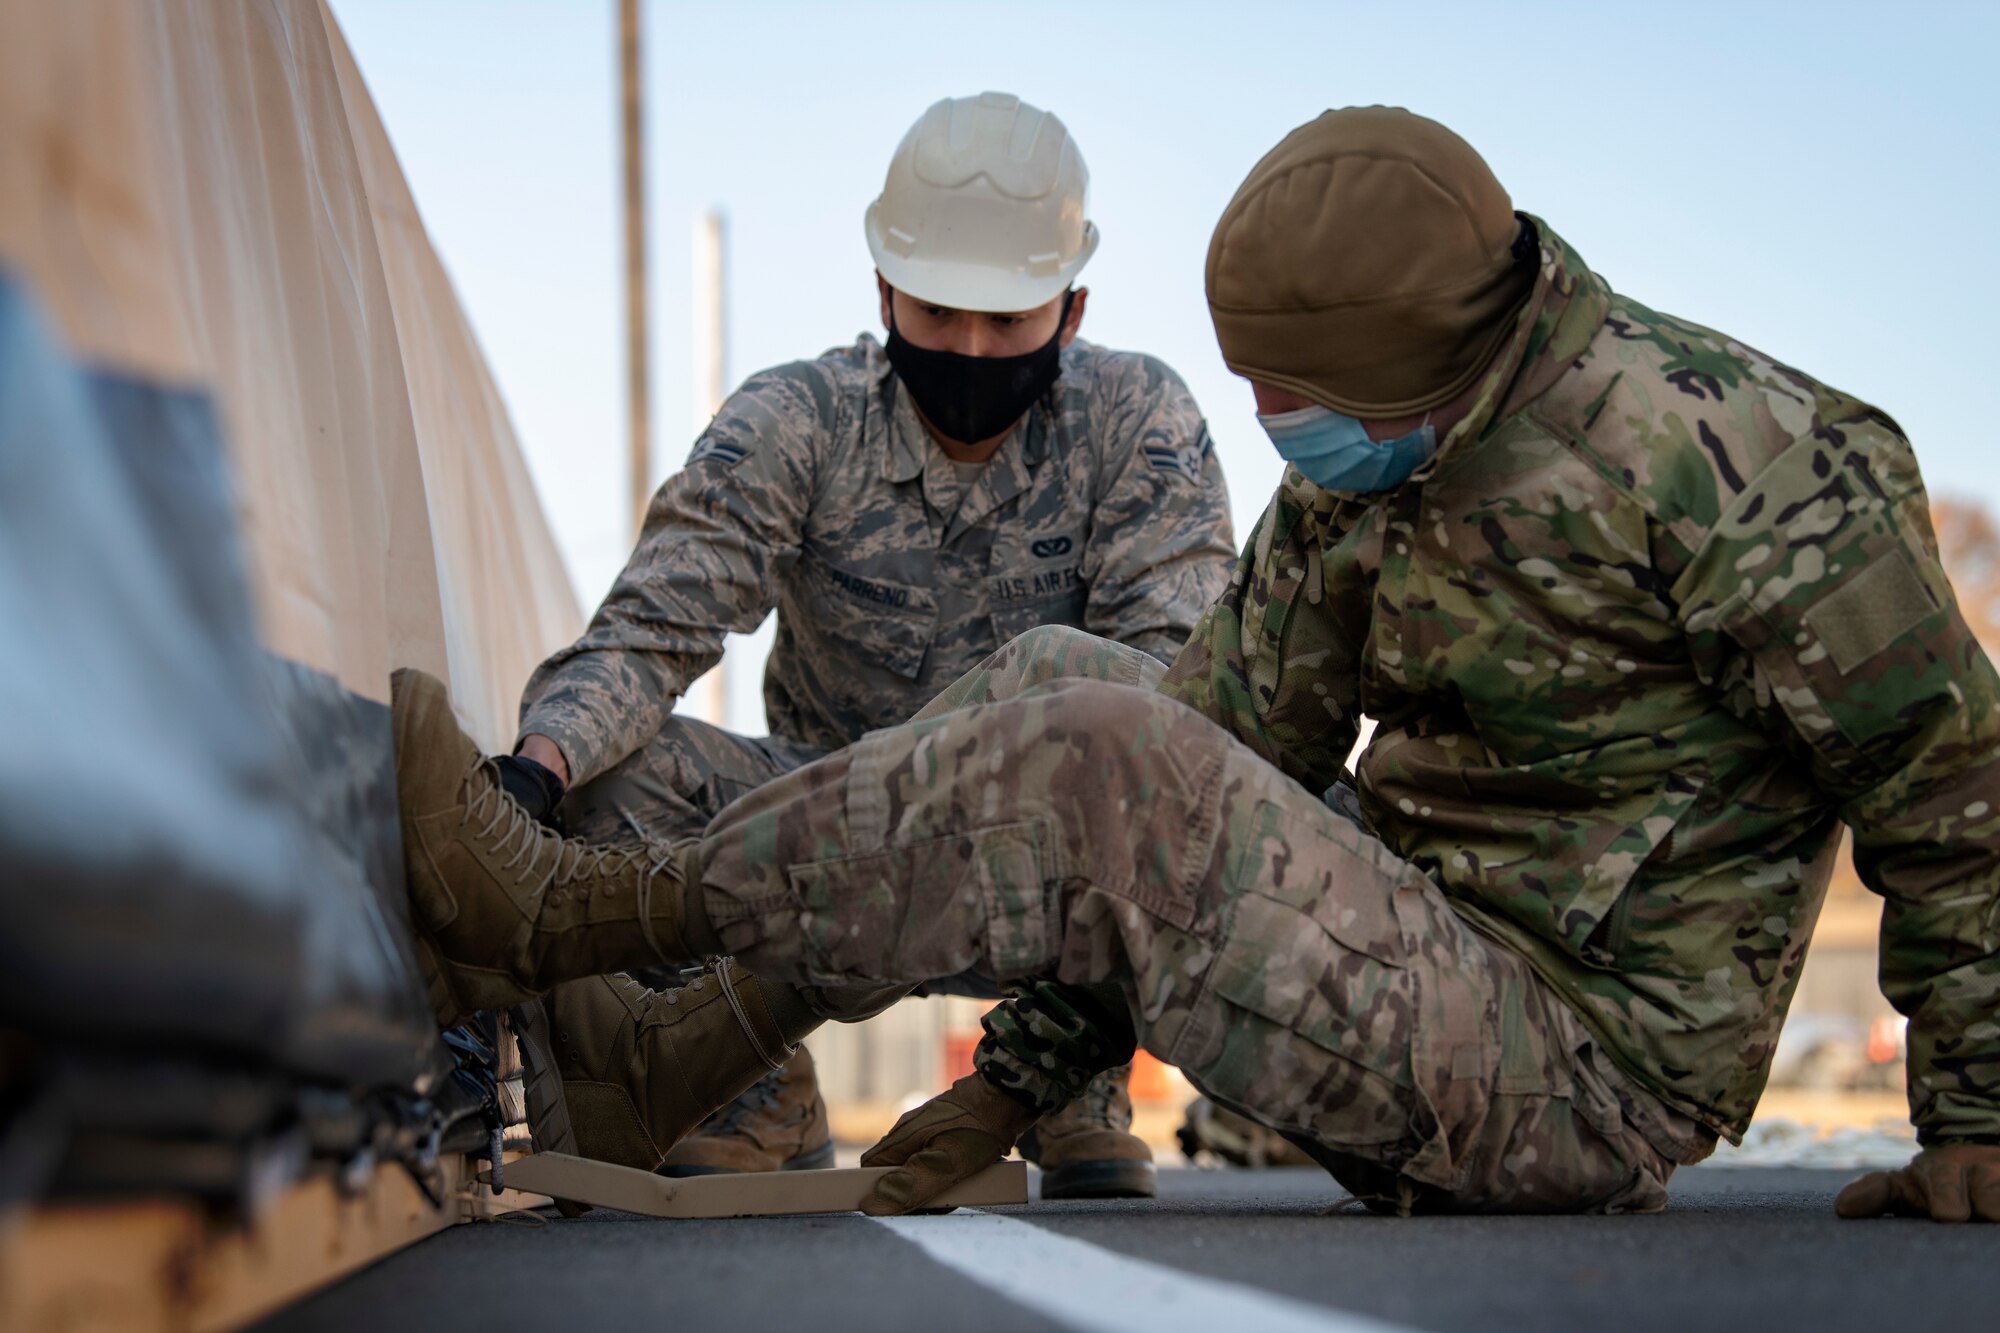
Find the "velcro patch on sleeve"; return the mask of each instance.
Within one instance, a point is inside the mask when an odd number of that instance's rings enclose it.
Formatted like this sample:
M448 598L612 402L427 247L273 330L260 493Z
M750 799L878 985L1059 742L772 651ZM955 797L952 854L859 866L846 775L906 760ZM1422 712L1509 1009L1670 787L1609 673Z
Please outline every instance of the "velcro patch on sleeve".
M1892 551L1807 611L1802 621L1827 651L1839 673L1844 676L1906 634L1936 609L1927 587L1902 551Z

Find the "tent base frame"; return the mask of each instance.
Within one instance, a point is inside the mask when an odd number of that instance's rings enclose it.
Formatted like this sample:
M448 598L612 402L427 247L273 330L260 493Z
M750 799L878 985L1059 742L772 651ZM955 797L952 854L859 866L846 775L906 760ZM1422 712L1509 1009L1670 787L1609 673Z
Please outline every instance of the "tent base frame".
M484 1187L472 1187L472 1159L450 1156L440 1162L445 1190L442 1206L434 1205L399 1166L380 1165L358 1191L344 1193L331 1178L316 1177L291 1186L262 1208L247 1226L222 1227L194 1204L168 1199L45 1205L0 1213L0 1329L226 1330L245 1326L457 1222L485 1219L548 1200L509 1189L497 1197Z

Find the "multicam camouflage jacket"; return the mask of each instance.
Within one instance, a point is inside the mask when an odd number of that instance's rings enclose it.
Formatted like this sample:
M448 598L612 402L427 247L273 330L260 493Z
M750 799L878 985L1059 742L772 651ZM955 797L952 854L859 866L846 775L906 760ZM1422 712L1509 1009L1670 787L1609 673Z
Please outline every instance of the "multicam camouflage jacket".
M1889 417L1729 338L1617 296L1545 227L1540 281L1471 412L1406 486L1378 496L1321 491L1291 471L1251 536L1233 580L1162 684L1316 792L1340 778L1363 712L1379 725L1357 768L1362 805L1376 835L1435 878L1468 921L1526 955L1637 1079L1720 1132L1739 1136L1759 1098L1845 821L1862 879L1885 899L1880 974L1887 997L1909 1018L1909 1097L1925 1142L2000 1134L2000 681L1960 615L1941 568L1915 457Z
M635 552L582 638L541 665L525 691L521 732L548 734L562 749L576 783L606 770L655 734L686 687L719 658L725 632L750 632L775 605L779 621L764 683L767 715L776 735L832 749L908 718L948 683L1007 640L1038 623L1066 623L1169 659L1227 581L1234 554L1224 482L1199 410L1179 378L1158 360L1077 342L1063 352L1060 377L963 493L953 463L931 442L876 341L864 334L854 346L757 374L729 398L677 473L654 496Z

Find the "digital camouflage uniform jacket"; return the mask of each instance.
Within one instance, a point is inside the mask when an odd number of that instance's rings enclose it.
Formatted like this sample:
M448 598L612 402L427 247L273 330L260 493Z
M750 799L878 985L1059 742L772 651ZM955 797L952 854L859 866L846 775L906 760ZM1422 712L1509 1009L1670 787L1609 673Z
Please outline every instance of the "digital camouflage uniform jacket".
M582 637L539 667L525 690L521 732L547 734L562 748L575 784L601 773L654 736L687 686L719 659L725 632L751 632L775 605L779 623L764 682L767 713L774 734L830 750L910 717L946 685L1014 635L1043 622L1073 625L1169 660L1227 581L1234 556L1223 477L1197 406L1179 378L1157 359L1076 342L1063 352L1059 380L1008 437L961 499L953 465L928 437L876 341L864 334L853 346L756 374L726 401L679 471L656 492L633 556Z
M1616 295L1545 227L1540 280L1472 411L1407 485L1377 496L1322 491L1291 471L1251 536L1230 586L1162 684L1316 792L1339 778L1362 712L1379 720L1357 772L1362 805L1376 835L1435 879L1469 922L1525 955L1630 1072L1670 1103L1735 1139L1757 1104L1845 821L1862 879L1885 899L1880 974L1886 995L1909 1019L1909 1098L1924 1142L2000 1134L2000 680L1959 613L1941 567L1915 458L1888 416L1732 340Z

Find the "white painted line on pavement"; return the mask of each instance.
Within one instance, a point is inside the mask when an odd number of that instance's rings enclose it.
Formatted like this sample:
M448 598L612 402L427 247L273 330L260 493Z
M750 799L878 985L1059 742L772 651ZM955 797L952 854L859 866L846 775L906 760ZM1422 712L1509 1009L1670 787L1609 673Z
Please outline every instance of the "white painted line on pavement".
M1199 1276L1128 1256L1006 1216L964 1210L942 1216L874 1218L946 1266L1018 1304L1085 1333L1217 1333L1222 1330L1256 1330L1260 1333L1409 1333L1401 1326L1287 1298L1239 1283Z

